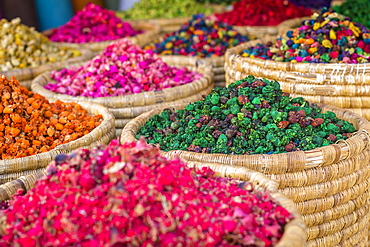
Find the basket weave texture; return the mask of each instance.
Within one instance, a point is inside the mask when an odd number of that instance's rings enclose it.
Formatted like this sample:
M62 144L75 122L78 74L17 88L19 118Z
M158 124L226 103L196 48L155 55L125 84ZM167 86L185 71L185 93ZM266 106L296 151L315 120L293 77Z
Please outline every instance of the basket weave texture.
M233 29L237 30L240 33L244 35L246 35L251 39L259 38L271 35L277 35L279 31L279 30L278 26L233 26Z
M162 152L163 155L170 158L179 157L191 163L205 164L219 171L222 176L241 179L233 170L238 169L251 169L262 173L279 184L279 192L285 195L294 201L296 206L302 215L307 226L307 246L346 246L342 243L367 243L368 239L367 232L362 230L369 227L369 213L370 205L369 201L370 187L370 124L366 119L351 112L332 106L316 103L322 110L335 112L337 117L352 122L358 131L346 140L328 146L306 151L299 151L287 153L266 155L238 155L198 153L180 150ZM121 135L121 141L134 141L139 130L148 120L152 116L161 112L164 108L153 110L143 114L128 123L124 128ZM173 109L183 109L185 105L173 106ZM361 236L361 242L354 236Z
M157 37L160 32L160 27L156 24L144 21L126 21L136 30L140 30L144 31L143 33L135 35L136 36L121 38L124 39L128 39L137 45L141 46L149 42ZM95 53L98 53L105 49L108 45L115 41L122 40L117 38L117 40L113 40L98 42L77 43L57 42L52 42L59 46L63 46L78 49L85 49L90 50ZM44 30L43 34L47 36L50 35L52 30Z
M30 90L32 81L35 77L45 72L53 70L57 70L61 69L65 67L69 64L79 62L83 62L88 60L92 58L94 55L91 51L83 49L79 49L80 53L81 51L81 56L76 57L68 59L64 61L52 63L44 64L40 66L31 68L13 69L15 70L5 71L0 71L0 75L5 75L7 78L16 77L20 84Z
M100 105L84 102L79 103L89 114L96 115L102 114L103 120L99 126L86 135L70 142L56 146L55 148L47 152L20 158L0 160L0 185L17 179L23 176L38 174L42 173L44 169L54 157L61 153L69 153L78 148L88 148L96 146L98 144L105 144L112 140L115 136L114 117L108 110L108 109ZM4 193L0 188L0 198L8 198L11 193L2 194Z
M325 64L277 62L270 60L266 60L255 58L243 57L239 54L244 50L259 43L263 44L277 39L271 36L263 39L255 40L247 42L227 50L225 57L225 66L226 86L237 80L244 78L248 75L253 75L257 77L264 77L270 79L279 81L282 91L291 93L293 97L297 97L301 96L312 102L318 102L326 104L331 104L338 107L352 109L357 113L369 119L370 111L370 68L369 64Z
M212 67L209 64L197 59L193 57L179 56L161 56L163 61L172 66L184 66L191 70L196 71L204 75L203 77L190 83L175 87L161 90L144 92L140 93L121 96L106 97L90 98L92 97L75 96L77 97L52 92L44 88L44 86L52 81L50 77L50 72L44 73L33 80L31 88L33 92L38 93L49 99L58 99L62 101L77 102L90 102L103 105L115 116L116 126L118 129L122 129L127 122L133 118L143 113L159 107L165 107L172 106L176 104L188 103L202 99L202 95L209 94L214 87ZM70 66L81 66L84 64L73 64Z

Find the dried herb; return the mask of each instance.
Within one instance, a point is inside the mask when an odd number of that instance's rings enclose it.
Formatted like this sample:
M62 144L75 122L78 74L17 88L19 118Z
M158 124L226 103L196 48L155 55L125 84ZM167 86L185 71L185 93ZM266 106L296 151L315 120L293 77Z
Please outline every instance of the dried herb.
M15 69L29 68L37 67L44 64L53 63L63 61L73 57L81 56L81 52L77 50L65 47L59 47L52 43L48 38L31 27L21 24L21 18L15 18L10 21L3 19L0 20L0 71L7 71Z
M54 148L58 145L72 141L87 134L100 124L102 120L102 115L90 116L81 106L75 103L65 103L58 100L51 104L46 98L38 94L35 94L19 84L19 83L14 77L8 80L3 75L0 79L0 93L1 97L0 108L0 159L7 159L18 158L45 152Z
M150 118L141 128L137 134L137 138L144 136L148 143L159 144L161 149L165 151L174 150L184 150L207 153L244 154L266 154L289 152L299 150L308 150L331 144L337 140L346 139L349 133L356 131L352 124L344 120L338 119L333 112L322 113L320 109L306 101L302 97L296 98L289 97L289 93L283 93L278 82L265 79L258 79L253 76L249 76L224 88L217 87L201 101L191 103L182 110L172 111L168 109Z
M180 159L169 160L159 155L158 148L148 147L143 140L138 142L120 144L115 140L107 146L97 146L90 150L80 149L69 156L65 155L56 158L48 167L48 175L37 183L25 196L17 196L11 201L8 209L0 213L1 218L6 216L6 223L0 238L0 246L159 246L274 246L280 239L284 231L284 226L293 218L287 210L279 205L267 192L254 190L253 185L247 182L239 184L234 180L217 177L208 168L198 171L188 168Z
M150 19L165 18L188 17L197 14L202 13L208 15L214 13L214 8L198 3L193 0L154 0L156 1L148 0L140 0L133 5L133 7L128 10L116 12L118 16L123 19Z

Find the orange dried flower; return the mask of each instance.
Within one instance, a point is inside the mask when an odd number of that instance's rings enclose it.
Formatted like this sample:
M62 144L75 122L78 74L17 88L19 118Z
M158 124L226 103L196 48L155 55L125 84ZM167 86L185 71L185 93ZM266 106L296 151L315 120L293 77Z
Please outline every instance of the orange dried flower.
M15 77L8 80L5 76L0 76L0 93L1 97L0 106L0 159L9 159L23 157L49 151L59 145L79 138L90 132L102 122L102 116L91 116L79 105L75 103L66 103L59 101L51 103L41 95L35 94L19 84Z

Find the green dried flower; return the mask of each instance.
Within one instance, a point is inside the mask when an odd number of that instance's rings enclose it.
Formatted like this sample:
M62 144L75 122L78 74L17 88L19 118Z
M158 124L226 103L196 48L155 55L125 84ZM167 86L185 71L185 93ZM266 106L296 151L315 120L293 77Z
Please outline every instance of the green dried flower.
M144 136L148 143L159 144L161 149L165 151L178 149L206 153L247 154L278 153L300 150L308 150L331 144L340 139L346 139L348 134L355 131L354 125L344 120L338 119L333 111L324 113L315 105L311 105L301 97L293 98L280 90L279 82L265 79L259 79L249 76L224 88L216 88L202 100L187 105L184 110L173 111L167 110L153 117L138 131L137 138ZM168 129L172 130L171 135L167 134Z

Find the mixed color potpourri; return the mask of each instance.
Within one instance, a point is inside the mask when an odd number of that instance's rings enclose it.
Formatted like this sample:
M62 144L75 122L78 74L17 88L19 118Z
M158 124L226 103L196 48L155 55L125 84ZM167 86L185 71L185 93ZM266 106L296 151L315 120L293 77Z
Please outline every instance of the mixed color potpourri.
M303 21L301 26L295 29L286 33L287 38L279 38L274 42L268 42L264 45L260 44L243 51L242 55L246 57L257 58L272 60L279 62L328 63L368 63L370 60L370 31L361 24L352 22L350 18L338 14L334 12L325 12L325 13L313 15L313 18Z
M83 9L79 11L66 23L60 27L53 29L48 36L51 41L58 42L76 43L97 42L120 39L126 37L134 36L143 32L134 30L130 24L121 20L120 18L116 16L114 11L108 10L92 3L88 3Z
M156 54L151 50L144 50L127 39L123 39L115 42L108 46L102 54L98 55L79 68L63 69L59 71L53 71L51 77L57 82L47 84L45 88L54 92L75 96L100 97L116 96L157 90L186 84L201 78L201 74L183 67L179 68L168 65Z
M144 136L149 144L159 144L161 150L167 151L172 150L186 150L201 153L248 154L267 154L288 152L300 150L308 150L331 144L341 139L346 139L355 129L351 123L337 118L334 112L322 113L320 109L306 101L302 97L291 98L288 93L283 93L278 82L265 79L257 79L251 75L224 88L217 87L201 101L188 104L185 109L175 111L168 109L150 118L141 128L136 137Z
M312 14L312 10L308 8L297 6L285 0L242 0L234 3L232 10L221 13L216 13L215 16L221 21L227 23L231 25L242 26L275 26L288 19L300 17L309 16Z
M66 60L70 58L81 56L81 52L77 50L65 47L56 47L48 38L31 27L21 24L21 18L16 18L9 21L2 19L0 21L0 71L7 71L15 69L32 68L45 64L58 62Z
M87 134L100 124L102 120L102 115L90 116L81 106L75 103L65 103L58 100L52 103L39 94L35 94L19 84L15 77L8 79L3 76L0 79L0 93L1 97L0 112L0 158L3 160L24 157L48 151L54 148L58 145L75 140Z
M179 159L169 160L160 155L158 149L146 145L145 141L120 144L115 140L107 146L98 146L91 149L80 149L69 155L59 154L47 169L48 175L37 182L35 186L23 196L19 195L9 202L9 208L0 212L1 219L6 218L6 222L2 227L0 237L0 246L46 246L50 245L67 246L75 245L84 246L225 246L274 246L282 236L285 225L294 217L266 192L254 189L252 184L248 182L239 184L234 180L218 177L209 169L196 170L189 168Z
M190 21L182 26L179 30L172 33L167 34L158 41L156 41L146 46L145 49L153 49L154 52L163 55L183 55L187 56L210 57L223 56L227 49L234 46L249 40L247 36L240 34L229 25L225 23L218 21L213 18L208 18L202 14L194 15Z

